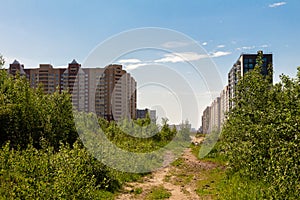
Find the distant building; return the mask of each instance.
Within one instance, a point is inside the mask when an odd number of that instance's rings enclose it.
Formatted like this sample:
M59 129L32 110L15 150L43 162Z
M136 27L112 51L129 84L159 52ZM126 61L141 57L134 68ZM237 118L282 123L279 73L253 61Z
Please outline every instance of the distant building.
M199 133L203 133L203 129L201 125L197 131Z
M11 64L10 65L9 70L8 68L8 73L13 75L13 76L17 75L18 72L21 75L25 75L25 76L27 75L24 69L24 65L19 63L17 60L13 60L15 61Z
M72 99L73 106L77 108L79 111L92 112L96 113L100 117L102 117L108 120L118 120L125 117L136 119L136 89L137 83L131 75L122 69L122 65L110 65L104 68L81 68L81 66L75 59L70 63L69 63L67 68L53 68L53 66L49 64L40 64L38 68L24 69L24 65L21 64L16 60L11 64L8 70L8 73L14 76L18 73L27 77L31 87L35 88L42 84L45 94L50 94L56 91L61 92L64 90L70 92Z
M236 61L228 74L228 85L221 91L220 96L215 99L203 112L202 117L202 132L206 134L210 133L214 130L221 131L223 125L226 120L226 115L234 105L234 104L231 100L235 95L236 86L239 80L249 71L253 70L256 65L256 61L258 54L241 54L237 61ZM263 54L263 65L261 70L261 74L265 76L269 74L268 66L272 65L273 59L271 54Z
M62 78L62 75L65 70L66 69L57 69L53 68L53 66L49 64L41 64L40 63L39 68L27 69L26 70L28 77L29 75L29 80L31 87L37 88L39 84L43 85L44 92L49 94L55 92L57 89L60 93L62 91L62 87L63 83L61 82Z
M235 89L239 79L243 77L246 72L253 70L256 65L256 61L258 54L241 54L237 61L236 61L228 74L229 99L230 98L231 99L236 96L235 95ZM263 54L263 61L262 72L261 70L262 75L268 75L268 65L272 65L273 61L272 54ZM234 106L232 101L229 104L230 108Z
M141 119L146 118L147 114L149 114L149 116L152 122L155 123L156 123L156 110L151 110L147 108L143 109L137 109L136 112L136 117L137 119Z
M206 134L210 133L210 129L211 125L210 126L211 116L210 118L211 114L211 110L209 106L203 111L202 118L202 131L205 135Z
M96 96L98 97L99 101L96 105L96 111L97 115L102 117L108 120L119 120L123 118L127 118L136 119L136 88L137 84L133 77L128 73L122 69L122 65L110 65L106 67L102 75L97 86L97 92Z
M221 91L220 98L220 129L221 129L226 119L226 113L230 112L229 111L229 87L227 86Z
M180 131L182 128L184 126L190 130L190 132L195 131L197 130L193 129L192 130L192 125L191 124L187 124L181 123L183 124L173 124L169 125L170 128L174 128L178 131Z
M210 109L211 109L210 122L210 131L214 131L219 132L220 130L220 97L217 97L212 103Z

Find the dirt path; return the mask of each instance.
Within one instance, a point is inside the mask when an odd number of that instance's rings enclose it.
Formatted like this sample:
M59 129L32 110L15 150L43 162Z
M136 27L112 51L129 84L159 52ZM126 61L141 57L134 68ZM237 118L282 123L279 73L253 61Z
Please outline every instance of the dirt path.
M162 186L167 190L172 193L169 199L174 200L186 200L193 199L191 200L202 199L196 194L197 181L202 179L201 170L211 169L216 167L216 164L209 162L204 162L199 160L191 153L191 149L189 148L184 151L182 156L175 165L170 165L164 168L162 168L154 172L149 176L144 177L141 182L137 182L129 183L123 188L124 192L115 199L120 200L144 199L151 191L154 187ZM135 192L138 188L140 190L140 194L136 194Z

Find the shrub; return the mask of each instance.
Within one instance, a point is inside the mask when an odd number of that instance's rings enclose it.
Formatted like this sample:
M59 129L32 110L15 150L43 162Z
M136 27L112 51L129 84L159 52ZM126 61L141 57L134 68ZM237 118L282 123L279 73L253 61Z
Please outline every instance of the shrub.
M235 106L230 113L222 131L222 137L223 147L229 160L229 170L231 175L237 173L250 180L256 180L263 181L270 186L267 193L273 198L278 199L295 198L300 195L299 191L300 157L299 143L300 137L300 68L298 68L297 78L293 79L283 75L281 77L281 81L273 86L269 84L269 80L264 77L260 74L260 68L258 67L253 71L247 73L239 82L237 88L235 102Z

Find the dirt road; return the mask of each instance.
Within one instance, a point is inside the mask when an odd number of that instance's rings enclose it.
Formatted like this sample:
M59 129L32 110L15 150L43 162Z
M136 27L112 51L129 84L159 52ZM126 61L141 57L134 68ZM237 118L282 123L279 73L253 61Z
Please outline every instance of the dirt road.
M151 173L151 175L144 177L142 181L138 182L128 183L123 189L123 193L119 195L116 199L119 200L145 199L149 193L151 193L153 188L161 186L171 193L171 197L168 199L175 200L190 200L203 199L196 194L197 182L198 181L204 178L201 171L215 168L218 166L214 163L201 161L196 158L191 152L191 148L187 148L184 152L181 158L180 158L171 165ZM139 193L133 192L139 190Z

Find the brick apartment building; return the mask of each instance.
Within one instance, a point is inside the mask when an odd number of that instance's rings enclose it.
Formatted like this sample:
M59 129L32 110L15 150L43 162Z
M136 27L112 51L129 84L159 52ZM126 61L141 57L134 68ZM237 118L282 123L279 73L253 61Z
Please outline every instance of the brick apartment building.
M128 73L122 69L122 65L109 65L104 68L82 68L80 64L74 59L71 63L69 63L67 68L55 68L49 64L40 64L38 68L25 69L23 64L21 64L16 60L9 66L8 73L15 76L18 72L22 76L26 76L30 83L31 87L35 88L42 84L45 94L50 94L56 91L61 92L64 90L70 92L72 99L72 103L79 111L92 112L96 113L100 117L102 117L108 120L118 120L125 117L136 119L136 90L137 84L134 78Z

